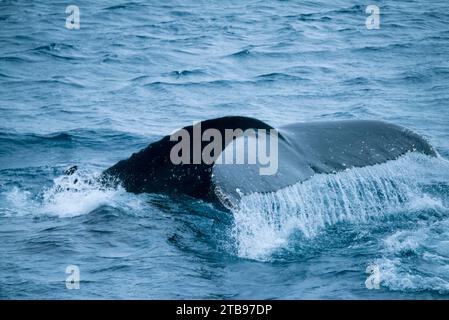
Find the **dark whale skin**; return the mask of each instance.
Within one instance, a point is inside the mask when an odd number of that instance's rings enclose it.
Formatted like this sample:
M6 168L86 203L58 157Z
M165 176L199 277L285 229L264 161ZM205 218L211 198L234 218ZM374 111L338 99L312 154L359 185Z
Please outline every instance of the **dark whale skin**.
M198 198L211 199L216 198L211 189L211 173L213 164L193 164L193 149L190 153L190 164L182 164L174 165L170 160L170 151L177 141L170 141L170 136L168 135L160 140L150 144L148 147L136 153L132 154L130 158L121 161L104 171L101 179L110 181L118 179L123 187L129 192L138 193L146 192L149 193L181 193ZM214 119L201 121L201 135L206 130L210 128L218 129L224 137L224 130L238 128L243 130L255 128L270 130L274 128L257 119L245 117L233 116ZM191 140L190 146L193 146L193 126L187 126L183 128L189 132ZM201 149L210 142L201 142Z

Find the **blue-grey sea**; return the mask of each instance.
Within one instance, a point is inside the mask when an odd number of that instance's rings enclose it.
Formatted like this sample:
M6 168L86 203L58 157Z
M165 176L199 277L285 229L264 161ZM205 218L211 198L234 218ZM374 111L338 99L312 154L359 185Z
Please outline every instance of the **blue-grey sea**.
M223 299L449 299L449 161L449 14L448 0L423 1L338 0L332 1L191 1L122 1L17 1L1 0L0 9L0 299ZM425 136L441 155L437 159L412 153L392 162L326 176L321 175L275 194L247 196L240 210L222 211L208 203L184 196L175 198L160 194L131 194L121 189L72 182L95 177L108 167L163 136L192 122L227 115L242 115L258 118L276 127L294 122L347 119L378 119L405 126ZM80 12L80 29L66 29L67 5L76 5ZM379 29L368 29L365 23L370 14L365 11L369 4L380 8ZM80 268L79 289L71 289L66 269L70 264ZM376 271L379 287L367 285L367 268ZM80 168L74 176L64 176L63 171L74 164Z

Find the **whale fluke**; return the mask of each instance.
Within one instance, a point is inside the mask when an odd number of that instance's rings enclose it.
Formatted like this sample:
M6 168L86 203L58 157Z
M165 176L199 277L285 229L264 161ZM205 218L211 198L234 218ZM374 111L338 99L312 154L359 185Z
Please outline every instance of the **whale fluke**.
M169 135L134 154L128 159L121 161L104 171L102 177L118 179L127 191L135 193L147 192L152 193L180 193L208 200L217 200L228 207L243 194L255 192L271 192L308 179L315 174L323 173L328 174L356 167L369 166L396 159L409 152L418 152L431 156L438 155L433 147L421 136L404 127L380 121L366 120L325 121L291 124L278 129L278 160L276 173L271 175L261 175L257 164L216 164L219 154L215 155L212 163L207 163L201 159L199 163L194 163L194 144L200 140L199 146L203 149L210 142L201 140L202 134L209 129L217 129L224 137L226 129L240 130L254 129L275 130L271 126L259 120L246 117L224 117L200 122L201 128L200 133L195 136L192 125L179 130L186 130L190 136L189 163L175 164L171 161L170 152L179 141L171 141ZM221 141L220 152L225 154L231 146L230 142ZM244 135L235 135L234 140L244 139ZM259 134L255 139L261 139Z

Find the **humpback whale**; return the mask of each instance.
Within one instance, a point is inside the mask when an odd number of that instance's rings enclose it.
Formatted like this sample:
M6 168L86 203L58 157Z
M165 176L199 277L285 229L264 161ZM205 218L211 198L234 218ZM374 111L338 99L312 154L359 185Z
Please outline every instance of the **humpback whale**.
M187 126L181 129L189 134L190 148L186 162L174 164L170 157L172 150L179 141L170 139L180 131L164 137L128 158L117 163L103 172L101 176L102 180L121 184L127 191L135 193L153 193L184 194L209 201L216 202L228 208L235 206L242 194L257 192L271 192L308 179L317 174L330 174L356 167L370 166L393 160L409 152L418 152L431 156L437 156L436 151L423 137L408 129L394 124L371 120L353 120L323 121L290 124L276 129L262 121L253 118L237 116L229 116L220 118L201 121L200 135L195 134L195 126ZM243 131L251 129L262 129L268 135L269 130L276 130L278 135L277 146L278 157L277 170L273 175L261 175L257 164L218 164L219 154L228 152L233 142L244 138L244 134L237 135L230 141L221 141L219 151L213 156L212 161L194 160L195 144L202 150L207 146L207 141L197 141L209 129L213 129L224 136L227 129L239 129ZM264 133L256 135L255 139L261 139Z

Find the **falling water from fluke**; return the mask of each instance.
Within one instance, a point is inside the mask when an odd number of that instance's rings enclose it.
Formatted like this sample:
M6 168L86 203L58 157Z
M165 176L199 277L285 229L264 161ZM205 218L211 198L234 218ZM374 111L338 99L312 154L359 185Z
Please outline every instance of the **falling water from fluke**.
M289 237L293 231L299 231L307 238L312 238L328 226L341 222L359 223L379 219L386 215L403 212L418 198L426 196L420 185L420 178L424 176L426 170L435 170L436 166L448 166L447 162L441 159L412 153L395 160L382 164L360 168L354 168L334 174L323 174L317 175L306 181L269 193L252 193L242 197L237 208L233 210L234 220L234 234L237 245L238 255L251 258L260 258L270 254L274 249L286 246Z

